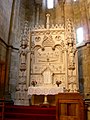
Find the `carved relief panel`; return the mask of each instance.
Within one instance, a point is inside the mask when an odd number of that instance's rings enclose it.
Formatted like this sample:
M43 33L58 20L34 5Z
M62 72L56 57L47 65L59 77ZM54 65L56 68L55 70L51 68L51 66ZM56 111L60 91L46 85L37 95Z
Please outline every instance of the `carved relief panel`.
M67 90L72 91L77 91L78 87L77 76L77 58L76 49L75 38L75 34L72 23L69 19L66 22L65 26L61 25L49 25L49 18L47 18L46 28L44 25L40 26L41 25L36 26L31 30L30 37L30 48L31 53L30 58L31 59L30 64L30 86L33 80L37 82L37 86L50 85L55 86L57 81L60 82L61 82L61 86ZM48 15L47 17L49 17Z
M31 81L33 80L37 80L38 85L46 83L48 84L49 83L54 84L52 85L56 84L57 79L58 81L62 81L62 83L65 83L65 51L64 34L64 29L58 28L59 29L52 28L48 30L44 28L45 29L39 29L35 30L37 29L31 31L31 46L33 46L31 50L33 53L33 55L31 57L32 61L31 62Z

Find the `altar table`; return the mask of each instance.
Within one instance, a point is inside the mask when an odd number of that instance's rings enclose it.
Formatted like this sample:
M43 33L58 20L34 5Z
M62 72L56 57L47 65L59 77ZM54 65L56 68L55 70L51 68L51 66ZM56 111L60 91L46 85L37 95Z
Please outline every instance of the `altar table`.
M47 97L47 95L55 95L59 93L63 92L63 88L60 86L61 87L53 86L34 86L36 87L30 86L28 89L28 95L32 96L33 95L46 95L44 96L44 100L43 104L48 104Z

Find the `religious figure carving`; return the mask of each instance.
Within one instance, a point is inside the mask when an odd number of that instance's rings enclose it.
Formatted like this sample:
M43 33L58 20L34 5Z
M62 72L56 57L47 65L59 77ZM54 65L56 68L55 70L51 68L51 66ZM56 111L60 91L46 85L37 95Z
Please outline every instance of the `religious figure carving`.
M71 76L69 80L69 88L70 92L76 92L77 90L76 78L72 76Z
M68 53L69 61L68 59L69 66L68 64L69 69L75 69L75 54L76 50L73 45L73 42L69 42L71 43L68 43Z
M50 69L49 68L45 68L47 69L43 72L43 76L44 84L52 84L52 73Z
M15 96L15 103L14 104L18 105L16 104L21 105L29 105L29 100L27 94L27 89L28 91L26 84L26 76L27 78L26 74L27 68L26 67L27 53L29 52L28 45L28 36L27 38L28 34L28 26L26 21L25 25L24 32L22 36L20 50L19 51L20 61L19 76L18 84L17 84Z

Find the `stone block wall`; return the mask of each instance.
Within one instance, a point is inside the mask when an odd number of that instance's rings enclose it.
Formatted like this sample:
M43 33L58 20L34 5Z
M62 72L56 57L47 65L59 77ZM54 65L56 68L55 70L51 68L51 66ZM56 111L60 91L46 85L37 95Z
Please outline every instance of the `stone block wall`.
M79 48L78 49L78 63L79 77L79 85L81 94L84 96L86 105L88 106L87 109L87 120L90 120L90 44L86 44L86 45Z
M2 97L4 93L4 89L5 91L4 87L6 78L5 75L7 70L6 69L6 58L8 46L8 38L10 26L11 13L12 5L13 0L12 1L10 0L3 0L5 1L1 0L0 1L0 97Z
M12 5L12 1L10 0L3 0L5 1L1 0L0 1L0 36L7 44L9 31L10 23L11 13Z
M90 71L90 44L86 44L85 46L78 48L78 59L79 67L78 65L79 72L80 88L81 92L85 92L84 93L84 96L86 100L87 98L90 99L90 81L89 83L90 77L90 73L89 75ZM83 91L82 90L83 87Z
M6 51L7 47L6 44L8 44L8 38L10 23L11 13L12 5L12 1L10 0L7 1L7 0L2 1L4 0L0 0L0 61L4 61L5 63L6 55Z
M11 35L10 39L12 48L11 51L10 63L9 76L9 91L11 94L11 98L14 102L15 97L15 93L17 84L18 83L19 65L19 56L20 42L22 38L21 37L23 33L24 29L24 25L25 21L30 21L30 25L32 25L34 21L33 20L33 1L29 2L31 1L25 0L15 0L13 15L13 16L12 28Z

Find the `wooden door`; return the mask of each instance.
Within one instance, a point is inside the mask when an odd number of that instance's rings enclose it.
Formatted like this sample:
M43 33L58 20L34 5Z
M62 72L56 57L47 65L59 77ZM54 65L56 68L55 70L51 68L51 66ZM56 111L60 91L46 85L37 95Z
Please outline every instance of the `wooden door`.
M75 101L71 100L59 100L59 107L58 105L59 109L59 119L62 120L80 120L80 109L78 100Z
M5 64L0 63L0 97L3 97L4 91L4 86L5 74Z
M84 114L84 110L85 110L83 97L78 93L59 93L56 98L57 99L56 102L56 120L85 120L84 117L85 117Z

